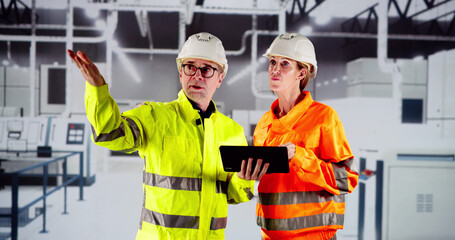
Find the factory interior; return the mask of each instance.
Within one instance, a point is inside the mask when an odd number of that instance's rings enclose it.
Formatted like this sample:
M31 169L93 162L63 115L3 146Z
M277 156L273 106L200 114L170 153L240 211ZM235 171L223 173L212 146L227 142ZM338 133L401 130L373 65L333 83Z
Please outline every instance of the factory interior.
M269 89L268 59L262 56L277 35L287 32L296 32L308 37L314 45L318 64L318 75L306 87L314 100L332 107L338 113L360 172L359 183L353 192L347 195L343 229L337 232L337 240L444 240L455 239L455 179L455 47L455 0L446 0L165 0L0 0L0 240L78 239L135 239L139 224L143 197L142 176L143 161L137 153L127 154L97 146L91 139L92 130L86 115L84 102L85 80L65 50L83 51L98 67L109 87L109 91L122 112L132 109L144 101L164 102L173 101L182 87L176 65L176 57L187 38L195 33L210 32L223 42L230 70L213 97L217 110L231 118L242 126L248 143L252 144L255 126L277 97ZM229 206L225 235L227 240L262 239L255 215L257 196L250 202Z

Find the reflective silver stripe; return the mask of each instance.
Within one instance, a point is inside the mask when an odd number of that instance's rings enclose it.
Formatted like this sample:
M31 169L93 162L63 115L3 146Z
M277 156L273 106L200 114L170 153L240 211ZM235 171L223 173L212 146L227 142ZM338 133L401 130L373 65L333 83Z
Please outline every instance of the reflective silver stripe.
M344 214L328 213L318 214L318 215L298 217L294 218L284 219L276 219L266 218L258 216L257 219L257 225L265 229L270 230L288 231L293 230L316 227L331 225L343 225L344 219Z
M340 191L341 194L346 194L348 190L348 183L347 172L345 168L344 161L337 163L332 163L332 166L333 168L336 181L337 187Z
M111 131L112 132L106 133L102 133L98 136L92 125L92 133L94 137L94 141L97 142L105 142L112 141L118 138L125 136L125 127L123 122L121 122L118 128ZM128 123L133 135L134 141L134 147L138 146L137 145L137 141L139 135L140 137L140 131L136 123L131 119L124 117L123 117Z
M160 213L143 208L141 215L141 220L148 223L158 225L165 227L182 228L187 228L198 229L199 225L199 217L192 216L170 215Z
M141 215L141 222L143 221L151 224L158 225L165 227L174 228L180 228L199 229L199 216L168 215L153 211L143 208ZM227 222L227 217L222 218L211 218L210 229L215 230L222 229L226 228Z
M247 194L248 199L251 200L254 196L255 195L251 192L251 188L246 188L245 191Z
M345 165L354 172L357 173L359 173L359 171L356 163L355 162L354 158L350 158L350 159L345 160Z
M140 135L140 131L135 121L129 118L125 117L123 117L128 123L133 135L134 141L134 147L137 147L137 140L141 134Z
M94 137L94 141L97 142L105 142L114 140L121 137L125 136L123 121L118 128L113 130L109 133L102 133L99 135L98 136L96 132L93 127L92 125L92 133Z
M202 183L202 179L198 178L190 178L180 177L164 176L147 172L143 172L143 183L149 186L164 188L175 190L201 191ZM216 193L222 193L227 194L227 189L226 182L222 181L216 181Z
M245 188L244 190L247 195L247 198L250 200L254 198L255 197L251 190L251 188ZM242 202L239 202L234 199L229 199L229 196L227 196L228 200L228 204L238 204Z
M332 168L333 166L336 181L337 185L337 187L340 191L340 194L347 194L349 190L349 185L346 166L347 167L356 172L358 172L357 167L353 158L352 158L336 163L332 163Z
M330 193L326 191L311 191L309 192L293 192L271 193L259 193L259 198L258 203L265 205L285 205L292 204L313 203L321 203L330 201L339 202L345 202L345 198L344 195L335 195Z
M227 217L221 218L213 218L212 216L211 220L211 224L210 229L213 230L223 229L226 228L227 224Z
M178 177L164 176L152 173L144 172L143 176L143 180L144 184L151 186L170 189L179 190L197 191L201 191L202 179L198 178L190 178Z
M220 193L227 194L228 183L224 181L217 181L216 184L216 193Z

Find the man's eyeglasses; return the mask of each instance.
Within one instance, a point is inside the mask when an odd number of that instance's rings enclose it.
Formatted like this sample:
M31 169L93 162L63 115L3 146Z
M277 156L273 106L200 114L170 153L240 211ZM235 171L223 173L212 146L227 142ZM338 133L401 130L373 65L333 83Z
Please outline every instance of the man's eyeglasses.
M217 68L209 67L211 66L198 67L192 64L182 64L183 72L188 76L194 76L199 68L200 71L202 76L206 78L211 78L214 74L216 70L218 70Z

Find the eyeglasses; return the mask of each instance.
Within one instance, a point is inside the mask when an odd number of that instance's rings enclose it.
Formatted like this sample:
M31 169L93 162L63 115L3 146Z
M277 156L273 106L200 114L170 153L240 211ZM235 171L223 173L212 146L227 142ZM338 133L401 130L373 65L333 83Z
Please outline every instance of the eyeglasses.
M199 68L200 71L202 76L206 78L211 78L214 74L216 70L218 70L217 68L211 67L210 66L198 67L192 64L182 64L183 72L184 70L185 75L190 76L194 76Z

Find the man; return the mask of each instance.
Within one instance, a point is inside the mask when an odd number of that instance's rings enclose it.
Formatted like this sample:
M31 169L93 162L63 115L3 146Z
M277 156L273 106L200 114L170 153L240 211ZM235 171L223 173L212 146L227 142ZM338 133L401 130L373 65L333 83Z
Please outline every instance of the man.
M262 161L258 160L257 166L252 173L252 159L242 163L241 171L236 174L224 172L218 149L220 145L247 145L242 127L216 110L212 97L215 91L221 84L228 67L224 48L220 40L210 33L199 33L188 37L177 58L177 65L181 84L183 89L179 92L177 100L165 103L146 102L137 108L120 114L117 105L109 94L107 85L95 65L81 52L75 53L68 49L68 53L87 81L85 98L87 115L93 130L92 138L95 143L113 150L129 152L137 151L144 160L143 182L144 198L140 224L136 239L224 239L224 231L227 221L227 203L237 203L249 201L253 197L254 181L259 179L267 172L268 163L260 170Z

